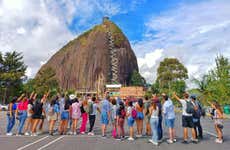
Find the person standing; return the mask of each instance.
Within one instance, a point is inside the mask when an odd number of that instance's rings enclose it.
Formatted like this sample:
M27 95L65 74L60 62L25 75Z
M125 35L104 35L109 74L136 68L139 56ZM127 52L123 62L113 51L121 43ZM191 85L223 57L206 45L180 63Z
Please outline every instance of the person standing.
M65 101L64 109L61 114L61 118L59 132L60 135L66 135L67 133L68 122L70 118L70 108L71 104L69 100L68 96L66 96Z
M162 96L164 103L163 102L162 112L164 116L165 122L166 127L170 130L168 130L169 134L169 140L168 138L167 143L172 144L174 142L176 142L175 135L175 127L174 129L175 115L174 106L172 100L164 93L163 92Z
M223 143L223 131L222 131L224 127L223 124L223 112L221 108L221 107L217 101L213 101L211 104L212 109L213 107L214 113L212 119L214 119L214 126L217 133L217 137L215 141L215 142L220 144Z
M59 111L59 107L57 103L56 102L56 98L52 100L48 109L48 113L49 129L49 133L52 137L53 136L54 128L56 122L58 118Z
M113 127L112 130L112 134L113 138L116 138L117 136L117 124L116 111L119 106L119 104L117 105L118 100L117 102L117 100L113 98L111 101L111 113L110 117L111 115L110 119L111 117L111 122Z
M36 130L37 132L37 127L42 118L42 114L46 115L45 112L44 108L43 107L44 103L46 103L46 100L48 96L48 92L47 94L44 94L41 100L42 101L39 101L37 100L34 105L33 108L33 116L32 114L33 123L31 136L37 136Z
M130 134L129 138L128 139L129 141L133 141L134 139L134 127L133 127L135 120L133 117L133 115L135 115L133 111L136 111L134 107L133 108L133 103L134 102L130 101L128 103L127 114L126 112L127 118L127 123L129 128Z
M118 138L116 138L120 140L124 139L125 136L124 125L126 115L125 106L123 102L121 101L120 100L119 107L117 109L116 114L118 129Z
M81 117L81 111L80 106L81 108L81 103L79 102L77 98L76 97L73 101L71 109L72 113L71 112L72 118L71 116L72 120L72 131L73 135L77 135L77 126L78 122Z
M149 139L149 142L157 146L159 144L158 141L158 132L157 134L158 129L159 115L159 110L155 102L153 101L149 109L149 111L151 115L150 122L152 133L152 137L153 138Z
M108 94L109 93L106 93L106 97L103 101L102 99L101 106L101 125L102 123L101 127L102 137L105 138L106 136L106 130L109 123L109 121L111 110L111 106L109 101L110 97Z
M24 134L22 133L24 128L24 125L27 118L27 111L28 101L27 97L23 97L22 99L18 104L16 112L16 118L18 118L19 122L18 130L17 132L17 136L20 136Z
M158 115L159 115L158 118L159 119L158 122L158 126L157 130L158 136L158 141L161 142L162 142L163 135L162 122L162 118L163 120L162 115L162 105L159 99L155 94L153 97L153 102L156 103L156 104L158 108L158 112L159 110Z
M196 95L191 95L190 98L191 100L194 105L194 111L193 116L194 128L196 136L196 138L201 139L203 139L203 130L201 125L200 120L202 113L202 107L199 101L197 100ZM198 129L198 134L197 132Z
M87 99L84 99L80 108L81 109L81 113L82 121L80 129L80 134L85 134L86 130L86 127L88 119L88 99L89 95L88 94Z
M33 116L33 110L34 102L36 98L37 94L33 93L32 93L28 103L27 112L27 118L25 126L25 135L28 136L29 136L32 129L33 123L32 114Z
M151 116L149 112L149 108L151 104L151 103L148 97L146 95L144 102L144 113L145 117L146 131L146 135L149 136L151 135L151 131L150 120Z
M88 135L93 136L94 136L94 134L93 130L96 119L97 110L100 114L100 110L96 102L96 97L93 97L91 101L90 99L89 106L89 122L90 126Z
M10 102L8 106L7 117L7 125L6 134L7 136L11 136L14 134L11 132L15 124L15 114L16 108L15 110L14 106L17 100L17 97L14 97L11 102Z
M144 114L143 115L144 106L143 99L138 99L137 103L136 104L137 117L136 119L137 127L137 131L138 135L137 133L136 137L142 137L143 128L143 124Z
M194 128L193 118L192 116L194 112L194 106L190 100L189 99L189 95L187 92L183 94L184 98L185 99L181 99L175 94L177 93L173 93L173 97L177 100L182 104L182 121L183 133L184 135L182 143L184 144L188 144L188 129L190 128L192 132L192 141L195 145L196 144L198 143L198 139L196 138L196 134Z

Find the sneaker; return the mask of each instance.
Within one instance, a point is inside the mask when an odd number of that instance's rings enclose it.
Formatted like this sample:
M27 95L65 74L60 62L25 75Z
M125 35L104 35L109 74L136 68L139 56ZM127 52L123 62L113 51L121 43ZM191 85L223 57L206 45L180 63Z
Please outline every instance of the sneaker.
M30 135L32 136L38 136L38 134L37 133L33 133L33 134Z
M154 145L158 146L159 145L156 141L155 143L152 139L148 139L150 140L148 141Z
M173 142L177 142L177 139L173 139Z
M73 132L71 131L67 133L69 134L67 135L73 135Z
M91 136L92 134L93 133L89 132L88 135Z
M12 136L14 134L11 132L7 133L6 132L6 136Z
M173 140L168 139L167 142L168 144L172 144L173 142Z
M44 131L40 130L35 134L39 135L43 133L43 132Z
M192 143L197 144L198 143L198 139L192 139Z
M49 133L50 136L54 136L53 135L52 131L51 133Z
M159 142L157 143L162 143L163 141L163 139L161 139L157 141Z
M74 132L73 135L77 135L77 132Z
M118 137L114 139L118 140L122 140L122 138Z
M28 136L30 135L29 132L24 132L26 133L23 135Z
M103 135L100 137L105 138L106 138L106 135Z
M16 134L16 136L22 136L22 134Z
M130 137L127 139L130 141L134 141L134 138Z
M221 144L223 143L223 140L216 139L215 142Z
M180 143L184 144L188 144L188 141L186 140L184 140Z
M88 135L90 136L94 136L94 133L93 132L89 132Z
M86 132L81 132L80 134L84 135L85 133Z
M137 138L141 138L143 136L141 135L136 135Z

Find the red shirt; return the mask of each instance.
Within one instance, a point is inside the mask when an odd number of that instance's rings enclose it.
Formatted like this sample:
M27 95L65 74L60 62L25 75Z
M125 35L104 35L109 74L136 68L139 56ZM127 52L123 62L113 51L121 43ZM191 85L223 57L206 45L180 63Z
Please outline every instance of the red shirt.
M18 110L22 111L26 111L27 109L28 104L28 100L24 101L19 102L18 106Z

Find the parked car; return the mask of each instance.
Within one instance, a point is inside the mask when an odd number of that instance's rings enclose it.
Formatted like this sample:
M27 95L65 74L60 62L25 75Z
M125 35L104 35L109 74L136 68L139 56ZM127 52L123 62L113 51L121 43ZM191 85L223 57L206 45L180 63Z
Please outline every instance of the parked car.
M9 110L8 109L8 105L4 105L0 104L0 110L5 111Z

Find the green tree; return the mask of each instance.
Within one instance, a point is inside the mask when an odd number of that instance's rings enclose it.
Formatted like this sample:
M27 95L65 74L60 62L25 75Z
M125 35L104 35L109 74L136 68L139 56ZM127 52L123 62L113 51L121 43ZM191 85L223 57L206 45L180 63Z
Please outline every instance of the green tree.
M131 76L131 86L144 86L146 83L145 79L141 76L139 72L135 70L135 72L134 70Z
M162 92L171 93L172 91L176 91L180 95L183 93L186 87L185 80L188 79L188 72L185 66L181 63L180 63L178 59L174 58L165 58L160 64L157 70L157 79L156 81L159 85L159 91Z
M209 76L210 79L207 90L208 95L208 99L214 99L218 100L221 104L229 103L230 97L230 63L228 59L221 55L219 56L217 56L215 60L215 68L210 71Z
M0 59L1 65L0 78L2 91L1 95L3 99L3 103L5 103L7 99L8 100L10 96L18 95L21 91L21 90L23 79L25 76L25 72L27 68L27 67L24 63L22 54L14 51L12 52L7 52L3 57L1 53Z
M160 92L159 82L157 80L153 85L152 83L151 89L152 93L157 94L161 93Z
M203 77L199 80L200 79L195 79L194 82L198 87L199 92L200 90L201 95L201 99L205 102L208 100L209 101L214 99L219 101L222 105L223 104L229 103L230 97L230 64L229 59L224 57L225 56L219 55L221 56L217 56L215 60L215 67L211 70L210 70L208 74L201 76Z
M54 70L51 68L49 67L45 69L40 71L34 80L33 82L32 80L29 84L31 84L31 82L32 82L32 86L31 85L28 85L28 87L32 87L33 89L34 90L40 95L41 95L50 90L51 91L53 91L58 90L59 86L58 88L58 82L56 78L56 74Z

